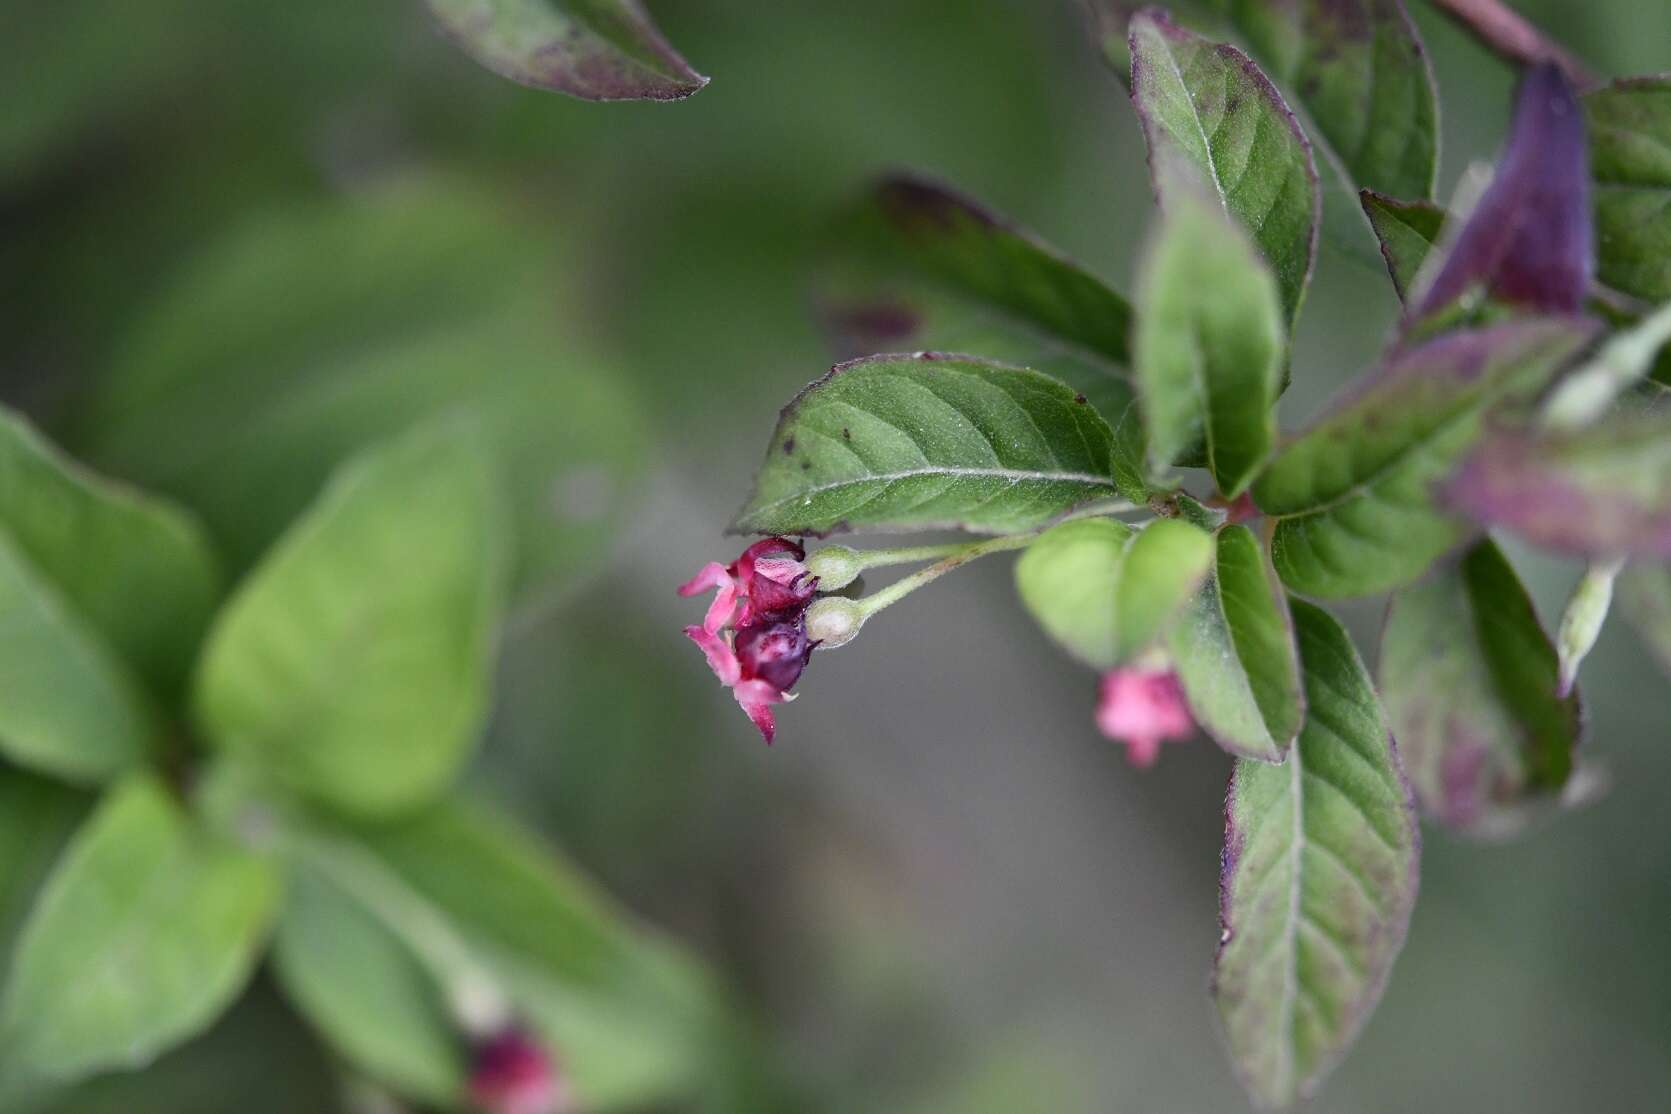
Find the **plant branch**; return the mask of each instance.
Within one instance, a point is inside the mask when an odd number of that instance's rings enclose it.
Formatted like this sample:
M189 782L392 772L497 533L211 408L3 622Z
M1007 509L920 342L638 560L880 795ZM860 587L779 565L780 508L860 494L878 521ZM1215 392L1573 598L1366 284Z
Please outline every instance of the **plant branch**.
M1489 49L1505 58L1528 65L1550 60L1560 65L1574 84L1582 88L1594 87L1598 82L1588 67L1575 56L1543 33L1502 0L1431 0L1432 4Z

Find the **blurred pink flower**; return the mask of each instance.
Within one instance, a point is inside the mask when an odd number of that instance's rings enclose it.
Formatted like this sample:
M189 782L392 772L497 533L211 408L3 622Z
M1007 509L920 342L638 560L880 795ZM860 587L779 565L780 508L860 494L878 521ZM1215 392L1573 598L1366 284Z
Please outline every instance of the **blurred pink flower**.
M486 1114L573 1114L577 1109L572 1091L549 1055L529 1034L519 1028L509 1027L479 1044L474 1051L468 1085L469 1099Z
M1171 670L1139 667L1110 670L1102 676L1096 718L1097 726L1106 737L1127 744L1128 761L1140 768L1152 766L1158 757L1163 740L1182 741L1193 735L1194 723L1176 676Z

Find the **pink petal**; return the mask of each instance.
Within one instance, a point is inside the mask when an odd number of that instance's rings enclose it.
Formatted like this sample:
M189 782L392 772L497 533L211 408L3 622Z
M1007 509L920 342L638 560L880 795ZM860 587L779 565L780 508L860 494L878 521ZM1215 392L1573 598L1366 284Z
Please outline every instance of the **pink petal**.
M1168 670L1128 668L1108 671L1102 679L1096 717L1097 726L1106 737L1129 744L1128 756L1135 766L1144 767L1154 764L1163 741L1188 739L1193 732L1194 725L1177 678Z
M771 708L771 704L787 702L793 698L765 681L756 679L739 683L733 686L733 692L738 702L760 732L768 746L773 742L775 734L775 719Z
M1127 738L1127 759L1134 767L1145 769L1154 765L1158 758L1161 747L1161 739L1153 736Z
M741 666L733 650L722 638L700 626L688 626L683 629L687 636L702 649L711 668L723 685L736 686L741 676Z

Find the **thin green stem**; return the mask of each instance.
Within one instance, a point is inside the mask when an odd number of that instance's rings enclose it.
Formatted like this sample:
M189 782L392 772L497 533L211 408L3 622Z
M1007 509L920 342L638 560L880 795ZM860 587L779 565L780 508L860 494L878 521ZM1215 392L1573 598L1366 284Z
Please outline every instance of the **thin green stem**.
M945 555L935 563L904 577L880 591L856 601L866 618L902 599L909 594L961 566L988 554L1024 548L1038 536L1038 530L1024 534L1004 536L973 543L961 544L948 547L924 547L932 549L940 549Z

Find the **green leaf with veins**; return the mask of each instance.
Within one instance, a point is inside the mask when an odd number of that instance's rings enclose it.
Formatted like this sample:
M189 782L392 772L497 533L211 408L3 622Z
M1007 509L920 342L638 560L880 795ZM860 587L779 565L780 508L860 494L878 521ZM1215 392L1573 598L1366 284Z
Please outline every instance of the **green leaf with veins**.
M1671 74L1623 79L1583 97L1589 132L1596 219L1598 278L1618 290L1656 303L1671 300Z
M67 1084L97 1071L143 1066L156 1055L204 1030L230 1002L249 978L278 900L278 879L266 864L197 830L159 782L137 777L113 789L73 840L48 881L22 933L0 1010L0 1043L7 1051L0 1073L0 1094Z
M1495 406L1523 402L1547 384L1593 337L1597 327L1588 319L1551 317L1455 332L1398 353L1309 428L1283 447L1252 489L1255 502L1274 522L1272 560L1287 586L1304 594L1333 598L1374 594L1417 579L1434 560L1465 538L1469 527L1437 502L1435 489L1480 435L1483 415Z
M1414 282L1441 234L1447 215L1443 208L1426 201L1404 201L1365 189L1360 195L1361 203L1379 242L1382 255L1400 300L1407 301Z
M1114 501L1143 489L1138 476L1122 473L1109 426L1074 390L1046 375L973 358L929 353L916 356L878 356L841 365L803 390L782 412L751 496L731 528L743 533L820 535L848 529L911 530L958 528L985 533L1013 533L1035 528L1086 504Z
M1557 695L1557 654L1515 572L1493 542L1485 539L1420 583L1394 595L1383 629L1379 669L1380 690L1417 799L1425 812L1456 829L1491 839L1516 833L1543 804L1555 801L1571 777L1581 730L1581 705L1576 693L1564 699Z
M1176 671L1197 725L1232 755L1279 763L1288 751L1304 720L1304 698L1287 600L1257 537L1246 526L1228 525L1217 531L1212 572L1172 628L1169 644Z
M1182 189L1173 194L1163 221L1146 254L1139 285L1142 312L1134 364L1147 437L1151 474L1164 478L1174 464L1200 446L1221 495L1235 499L1251 482L1276 442L1275 404L1280 394L1285 363L1285 334L1277 285L1261 257L1215 201Z
M450 38L483 67L520 84L562 92L593 101L684 99L708 84L665 40L638 0L427 0L430 9Z
M16 551L85 623L165 699L177 696L221 588L216 562L195 519L169 504L93 474L43 438L20 417L0 411L0 525L15 544Z
M1417 889L1419 831L1399 760L1369 677L1344 628L1323 610L1297 599L1292 605L1308 710L1305 726L1283 765L1238 759L1228 792L1221 880L1221 941L1216 959L1213 993L1238 1075L1259 1104L1282 1108L1312 1094L1353 1041L1375 1006L1405 936Z
M1124 299L1095 276L1025 230L937 182L897 175L882 181L834 226L817 296L819 316L843 359L875 353L930 350L966 353L1051 374L1083 393L1113 427L1120 474L1135 477L1142 473L1143 429L1133 412L1134 398L1128 371L1132 310Z
M1209 534L1181 520L1159 519L1140 531L1113 519L1095 518L1066 522L1045 532L1030 545L1016 565L1016 584L1024 604L1048 634L1082 662L1100 671L1130 663L1158 642L1205 577L1212 555Z
M385 814L422 804L447 787L471 752L486 717L504 595L506 537L494 468L478 427L468 422L442 421L371 449L343 466L312 509L298 521L230 601L208 639L195 691L195 715L206 738L227 752L252 759L293 789L350 813Z
M1254 63L1232 45L1214 43L1177 26L1156 10L1146 10L1131 19L1132 93L1156 173L1155 189L1164 208L1170 203L1171 175L1163 169L1177 159L1194 168L1229 214L1247 229L1278 279L1285 320L1291 325L1298 313L1315 258L1321 200L1310 146L1281 96Z

